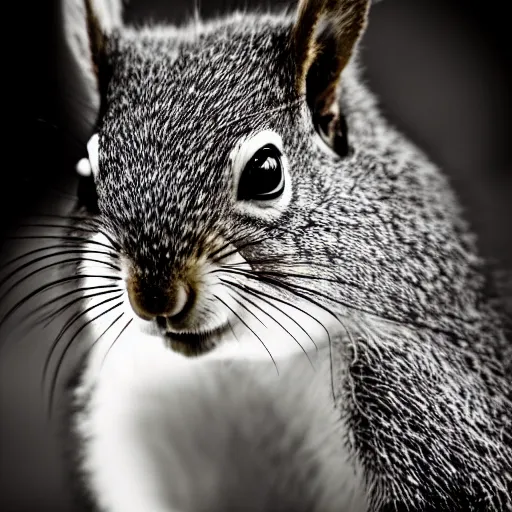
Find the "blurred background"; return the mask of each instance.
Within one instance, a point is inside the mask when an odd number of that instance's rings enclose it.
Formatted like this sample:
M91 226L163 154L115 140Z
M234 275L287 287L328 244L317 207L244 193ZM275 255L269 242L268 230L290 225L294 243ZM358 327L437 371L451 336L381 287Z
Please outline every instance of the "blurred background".
M482 252L501 266L512 268L512 159L511 130L512 98L511 49L507 16L501 13L501 2L492 0L486 2L451 0L383 0L372 7L369 26L363 45L363 59L368 83L378 95L383 109L394 124L420 145L448 174L479 236ZM14 36L10 37L5 50L3 80L6 87L4 110L7 114L0 202L1 260L22 250L33 250L35 244L8 239L7 234L20 219L34 212L54 213L63 211L70 206L77 184L73 167L86 151L66 127L62 93L58 89L59 79L66 72L58 58L59 26L55 0L23 3L23 11L13 17ZM46 329L22 329L12 325L0 329L0 375L0 512L77 511L71 501L66 472L62 462L63 443L57 428L47 423L42 402L40 376L46 353L60 327L58 323ZM194 2L171 0L130 0L126 7L126 21L167 20L178 23L193 15ZM198 8L205 19L227 12L236 7L281 9L294 3L282 0L267 1L202 0ZM0 309L13 302L12 295L22 296L23 290L16 289L4 299ZM4 295L7 286L0 286L0 298Z

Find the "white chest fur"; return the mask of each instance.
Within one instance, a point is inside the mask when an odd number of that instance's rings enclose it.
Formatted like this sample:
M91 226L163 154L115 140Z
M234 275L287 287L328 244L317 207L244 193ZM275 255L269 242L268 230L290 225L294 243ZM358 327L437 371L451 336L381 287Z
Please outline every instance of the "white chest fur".
M165 349L158 338L140 335L125 340L121 348L112 351L104 361L104 348L98 348L92 353L82 386L77 391L78 398L93 390L83 413L77 417L76 427L84 443L83 467L90 487L102 510L110 512L173 511L190 512L244 510L261 512L271 510L363 512L367 511L361 477L343 444L343 427L330 401L330 380L326 350L321 350L315 361L316 372L304 356L295 356L279 362L280 375L270 362L243 360L234 348L198 359L187 359Z

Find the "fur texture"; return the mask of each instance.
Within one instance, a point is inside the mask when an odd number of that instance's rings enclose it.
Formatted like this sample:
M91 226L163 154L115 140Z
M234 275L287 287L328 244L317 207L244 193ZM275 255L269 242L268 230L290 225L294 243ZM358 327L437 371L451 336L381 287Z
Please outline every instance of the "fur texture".
M225 271L223 279L203 285L203 306L237 324L243 347L262 347L261 340L295 344L285 329L274 324L257 339L239 320L266 321L284 301L317 343L325 346L329 340L310 315L341 336L333 355L336 404L344 436L329 436L310 411L315 401L290 399L299 389L308 394L309 386L284 379L276 395L255 393L246 374L235 391L230 380L237 382L237 369L225 376L213 369L213 389L201 389L201 381L175 381L176 396L159 383L151 387L161 361L131 373L132 382L123 390L114 374L127 368L111 369L108 380L92 362L78 394L87 412L79 420L85 448L84 467L105 511L143 510L142 501L115 506L108 496L117 484L114 477L135 470L126 498L139 486L147 510L173 510L160 489L173 489L170 479L155 491L156 482L167 476L159 469L148 478L139 479L144 454L127 462L117 454L104 458L113 467L111 476L102 482L95 456L111 449L106 432L122 432L101 413L100 397L109 396L113 408L133 405L132 387L147 390L138 401L148 408L122 411L119 429L131 419L145 429L156 418L149 437L130 438L127 445L136 451L155 439L157 450L172 450L178 467L200 454L185 446L161 445L170 431L180 440L189 418L193 429L211 416L219 446L228 447L226 435L246 434L243 454L262 444L277 449L276 488L265 482L271 506L249 499L255 510L331 510L312 497L330 495L331 483L318 477L319 495L299 478L303 469L314 472L317 466L339 467L326 456L330 449L351 454L341 461L362 467L369 512L384 512L392 510L466 512L512 510L512 466L511 385L504 371L504 358L510 350L499 309L473 236L441 171L382 118L374 98L361 80L354 58L343 71L338 101L346 120L352 154L342 159L320 144L307 103L296 91L296 66L289 43L295 20L287 15L236 15L221 20L180 29L169 27L124 28L111 34L106 52L109 73L104 112L99 120L99 172L95 182L100 213L98 225L115 257L156 284L193 268L204 277L211 255L229 241L254 273ZM291 197L288 207L266 222L237 212L229 156L242 139L267 129L280 135L289 165ZM251 476L239 487L211 472L213 491L200 496L213 496L218 510L241 510L238 500ZM290 449L291 437L278 439L282 420L284 436L291 434L295 420L318 450L309 460ZM175 407L183 390L195 401L183 409L185 416L169 421L164 409ZM128 350L139 331L134 320L114 350ZM193 503L191 491L175 503L186 512L205 510L204 502ZM253 429L257 410L271 421L270 430ZM233 411L244 410L243 397L257 402L246 414L233 417ZM255 307L248 291L272 296ZM240 460L221 450L235 472L241 471ZM241 289L246 309L232 299ZM138 343L131 361L136 362L144 351ZM276 418L267 411L270 403L279 404ZM318 410L329 425L333 417L320 406ZM219 396L227 397L233 409L225 410ZM123 295L125 316L133 317ZM358 480L354 477L351 492L358 493ZM194 408L204 402L197 422ZM183 366L190 373L196 363L189 362ZM264 371L258 386L267 386ZM153 470L159 460L145 461ZM94 443L107 443L103 452ZM95 350L107 351L101 341ZM218 352L229 336L219 342Z

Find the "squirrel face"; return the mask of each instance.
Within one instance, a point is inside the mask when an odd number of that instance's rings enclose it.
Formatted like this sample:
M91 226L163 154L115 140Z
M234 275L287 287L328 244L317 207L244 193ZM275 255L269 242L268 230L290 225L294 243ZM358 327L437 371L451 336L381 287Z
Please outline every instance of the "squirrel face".
M337 94L326 100L327 90L338 77L318 81L306 91L304 75L313 72L296 58L298 53L313 53L314 40L299 40L296 30L310 20L294 25L289 17L234 17L219 25L200 27L197 36L187 38L171 29L151 33L126 30L111 34L97 63L99 85L104 94L97 132L89 145L89 158L92 163L97 201L102 225L122 261L128 300L137 316L156 323L172 336L218 332L240 319L239 307L229 302L215 273L227 265L245 265L240 270L257 266L262 253L250 249L265 239L279 252L279 229L286 217L301 222L301 208L293 208L295 192L293 173L296 166L308 165L311 139L323 154L339 154L338 159L348 155L347 133L337 106ZM361 1L361 9L353 21L362 27L367 3ZM325 70L339 66L334 53ZM314 24L325 13L318 11Z
M304 2L299 5L298 17L235 16L219 23L180 30L172 29L111 31L95 61L102 98L97 137L90 159L98 161L94 178L102 227L110 237L121 260L129 304L137 315L158 325L167 333L186 341L225 332L233 324L244 320L238 304L226 290L227 274L243 288L249 278L267 286L267 293L286 292L295 278L294 299L334 300L340 307L401 323L444 330L458 336L473 320L482 286L473 246L444 178L434 166L382 119L371 95L367 92L350 57L365 24L368 2ZM277 264L284 254L290 254L286 268Z

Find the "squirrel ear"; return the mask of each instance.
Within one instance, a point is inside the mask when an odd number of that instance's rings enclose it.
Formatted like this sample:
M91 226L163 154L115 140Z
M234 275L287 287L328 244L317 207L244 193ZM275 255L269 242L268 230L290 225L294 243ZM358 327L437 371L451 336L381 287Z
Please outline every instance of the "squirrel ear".
M75 132L75 136L85 143L91 135L99 114L101 102L101 93L104 87L104 82L102 74L104 52L106 43L112 32L121 26L122 0L60 0L61 29L62 33L62 53L60 62L63 67L60 84L62 88L61 96L66 105L65 112L71 118L65 122Z
M299 94L306 96L307 102L312 111L314 121L326 143L339 153L344 151L337 147L337 139L343 123L339 109L337 94L340 76L351 56L354 48L366 26L367 16L371 0L300 0L295 24L292 30L291 40L295 62L296 76L296 89Z

